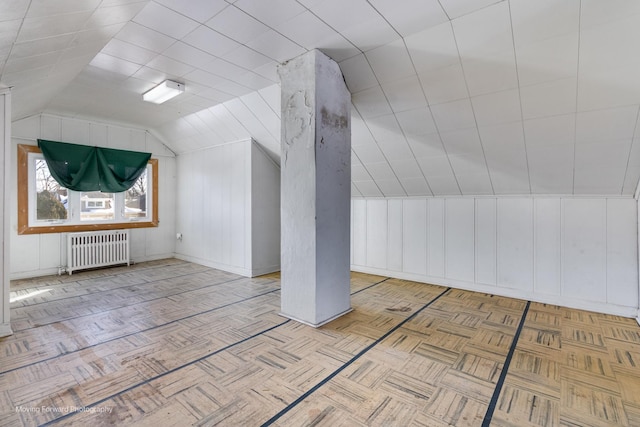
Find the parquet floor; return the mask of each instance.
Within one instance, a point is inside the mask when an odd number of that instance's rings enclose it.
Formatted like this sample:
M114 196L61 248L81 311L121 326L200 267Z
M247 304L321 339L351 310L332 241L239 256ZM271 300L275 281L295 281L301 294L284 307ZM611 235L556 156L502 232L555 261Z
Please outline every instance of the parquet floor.
M14 335L0 340L0 426L70 425L75 426L135 425L159 427L196 425L254 426L640 426L640 329L635 320L371 275L352 273L352 312L316 330L279 316L279 276L275 274L249 279L194 264L172 259L132 266L12 282L11 312Z

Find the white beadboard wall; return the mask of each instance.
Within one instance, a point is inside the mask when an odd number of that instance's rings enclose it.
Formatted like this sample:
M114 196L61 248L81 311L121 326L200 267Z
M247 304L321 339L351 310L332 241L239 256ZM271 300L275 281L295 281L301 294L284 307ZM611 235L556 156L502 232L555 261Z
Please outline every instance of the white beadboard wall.
M151 152L153 157L158 159L159 181L159 227L131 230L131 257L133 262L138 262L173 257L175 248L175 225L176 163L174 155L155 137L142 129L47 114L41 114L12 122L12 163L17 164L17 144L37 145L37 138L81 144L147 152ZM41 276L58 273L58 267L66 265L66 233L17 235L17 183L15 172L10 183L12 204L10 229L10 275L12 279Z
M176 243L176 257L189 261L250 277L280 270L280 171L276 164L250 139L180 154L177 158L177 213L176 232L182 234L182 240Z
M461 198L352 199L352 270L442 285L636 318L638 311L638 203L632 198L516 197L459 197Z

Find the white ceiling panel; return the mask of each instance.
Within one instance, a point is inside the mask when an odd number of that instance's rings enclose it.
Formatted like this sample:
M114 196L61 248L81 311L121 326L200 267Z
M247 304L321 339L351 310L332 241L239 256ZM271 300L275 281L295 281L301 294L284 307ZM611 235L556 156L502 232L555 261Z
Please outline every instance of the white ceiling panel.
M408 110L394 113L404 135L408 137L420 135L431 134L437 132L430 109L428 108L417 108L419 109Z
M205 26L199 26L189 33L186 37L182 38L183 42L217 57L221 57L237 48L241 44Z
M227 7L208 21L206 25L211 28L242 44L244 44L251 40L268 31L270 28L266 25L245 12L235 7Z
M640 104L640 81L637 77L640 73L640 61L623 67L600 69L596 71L580 69L578 77L578 111L585 111L598 109L636 104Z
M635 50L640 48L640 29L637 24L637 20L633 16L609 23L593 27L582 31L580 35L580 64L581 70L594 71L601 69L614 68L618 68L639 62L637 57L629 52L630 49Z
M370 0L371 4L379 11L397 32L404 36L406 36L441 23L448 21L448 19L438 0L405 0L399 3L395 0Z
M312 4L310 10L323 21L340 33L360 50L365 52L373 48L387 44L401 37L389 24L379 12L365 0L351 0L347 2L339 0L326 0ZM357 20L352 19L357 16Z
M148 50L138 46L117 39L113 39L103 48L102 53L129 61L134 63L143 64L147 63L157 56L157 53Z
M404 160L390 160L390 164L397 177L402 181L403 179L420 178L424 178L423 174L418 164L416 159L414 157Z
M386 160L382 152L378 146L374 144L369 145L360 145L352 147L354 152L360 161L364 164L385 162Z
M230 52L222 56L223 59L229 62L237 65L248 70L254 69L271 62L272 60L266 56L258 52L243 45L240 45Z
M453 173L449 159L447 156L441 156L439 157L430 157L418 158L417 161L421 169L430 182L430 177L443 176L449 176L453 177Z
M486 153L493 151L507 151L520 148L525 149L524 139L523 122L515 122L513 123L503 124L488 126L479 126L478 129L483 148Z
M577 86L575 78L568 78L551 81L520 88L520 94L522 105L522 115L525 120L543 117L563 115L575 112L577 103L576 96Z
M365 181L370 180L372 179L369 173L367 168L366 168L361 164L356 164L351 166L351 177L352 181Z
M125 25L122 29L116 36L116 38L158 53L162 52L175 42L175 39L131 21Z
M522 117L520 106L520 98L518 89L516 89L482 95L471 98L473 108L476 120L478 126L489 126L520 121Z
M216 15L229 6L229 4L224 0L191 0L187 1L181 0L155 0L160 4L189 18L200 23L204 23Z
M577 144L575 151L575 165L576 169L596 168L614 168L620 165L627 165L630 153L631 145L631 139L627 140L607 141L606 142Z
M364 118L374 118L383 115L392 113L391 107L380 85L372 88L361 91L352 95L352 101L359 113Z
M386 140L377 143L383 152L387 161L400 161L404 160L413 159L414 155L407 142L402 138L400 137L395 140Z
M0 11L1 21L7 21L19 19L20 20L24 18L31 2L31 0L17 0L13 1L0 2Z
M366 57L362 54L359 54L350 58L340 62L340 67L345 79L348 88L352 94L378 86L379 83Z
M369 174L373 179L377 181L384 180L392 180L397 178L388 162L382 162L380 163L369 163L364 165Z
M463 195L490 195L495 194L489 175L486 170L482 173L478 174L470 174L462 173L456 174L458 185Z
M452 65L423 72L419 74L420 81L424 89L429 104L439 104L463 99L468 97L468 91L461 63L454 63Z
M622 194L624 182L625 170L618 168L590 168L588 169L576 169L574 177L574 194Z
M294 58L305 52L304 48L285 37L274 30L270 30L247 43L247 46L257 51L261 52L266 56L276 61L281 62Z
M570 34L543 40L516 47L517 65L519 84L524 86L566 78L575 77L578 66L578 56L579 34L576 32Z
M181 39L198 27L199 23L181 14L159 4L155 2L150 2L147 6L136 15L133 21L145 27L159 32L175 39Z
M435 134L417 136L408 138L408 142L413 153L416 158L433 157L441 157L447 154L446 153L439 134L435 133Z
M476 11L503 0L439 0L450 20Z
M566 144L575 144L576 114L568 114L535 119L525 120L523 124L525 135L526 143L528 147L538 146L548 146Z
M416 33L405 38L404 40L415 67L418 73L427 72L433 70L445 68L460 62L458 50L451 22L447 22Z
M513 51L513 37L508 2L501 2L474 13L452 20L456 40L460 55L464 58L476 58L488 54L498 52Z
M604 2L597 0L581 0L581 15L580 24L581 28L587 29L591 27L608 23L621 19L625 19L632 16L640 15L640 3L633 0L615 0Z
M632 145L633 137L639 137L640 85L640 7L636 1L562 0L349 0L237 0L153 0L137 1L105 0L15 1L0 3L0 83L12 86L13 120L43 112L90 117L100 120L127 123L153 132L176 153L252 137L278 162L280 146L280 98L278 64L317 48L339 63L352 97L353 192L365 196L492 194L633 194L640 174L640 144ZM184 94L160 106L142 102L140 94L167 78L179 79L187 87Z
M461 190L455 177L452 172L451 174L439 176L430 176L427 178L427 182L434 196L461 195Z
M469 154L482 155L483 149L477 128L474 127L466 129L444 132L440 132L440 136L444 147L448 154L454 155L465 154Z
M182 62L176 61L163 55L159 55L152 60L148 62L147 66L162 72L166 74L167 76L180 77L193 71L194 71L194 67L188 65Z
M400 182L402 186L406 192L408 196L431 196L433 195L425 178L420 177L418 178L400 178Z
M57 16L53 19L49 17L26 18L24 20L17 39L18 43L27 41L47 38L75 32L81 30L86 21L90 17L92 12L86 12L70 13Z
M607 109L578 113L576 117L576 140L579 143L594 142L599 142L607 140L631 139L634 135L637 124L639 110L638 106L630 106L611 109Z
M242 0L234 1L234 6L242 10L256 19L273 28L304 12L306 9L294 0L271 0L267 2L262 1Z
M379 197L383 195L375 181L372 180L368 181L362 181L355 183L355 185L363 197Z
M440 132L447 132L453 130L465 129L475 127L476 125L475 119L471 103L469 99L465 99L457 101L430 106L433 114L434 120Z
M149 1L140 1L136 2L114 6L105 6L105 2L101 3L101 7L96 10L85 24L84 28L97 28L109 25L125 23L129 21L135 17L137 13L141 11L148 2Z
M422 90L420 83L416 75L413 75L402 79L387 83L383 83L381 86L391 107L394 112L401 112L409 110L413 110L427 107L427 102Z
M407 196L406 192L402 186L398 179L394 179L390 180L377 180L376 182L382 193L386 197L398 197Z
M375 75L380 83L395 81L416 74L410 57L403 40L401 39L394 42L369 51L365 55L371 66Z
M516 68L516 62L513 50L489 54L479 57L476 56L463 58L463 67L468 89L471 96L475 96L493 92L516 88L518 84Z
M576 33L579 29L580 9L580 0L538 0L534 1L522 0L509 0L514 37L516 45L523 45L572 33Z

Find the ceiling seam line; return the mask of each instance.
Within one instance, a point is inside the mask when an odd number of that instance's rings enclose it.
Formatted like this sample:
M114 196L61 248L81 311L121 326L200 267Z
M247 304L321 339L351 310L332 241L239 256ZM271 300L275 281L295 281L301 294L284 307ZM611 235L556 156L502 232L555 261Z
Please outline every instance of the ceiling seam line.
M458 60L464 77L465 85L466 90L471 108L475 125L476 132L478 136L483 158L485 163L485 166L493 195L496 195L495 189L493 185L493 182L487 161L484 146L482 142L482 138L479 131L477 119L475 109L473 105L472 98L470 92L466 74L459 48L455 31L452 20L450 22L451 28L454 41L458 55ZM455 176L455 170L454 173Z
M508 0L509 18L511 33L511 37L513 46L513 50L516 72L516 79L518 91L518 99L520 108L521 128L523 140L525 159L529 190L529 194L533 194L532 188L530 167L528 154L527 139L524 126L524 114L522 102L521 89L519 73L518 57L517 55L515 38L513 24L513 19L511 7L511 0Z
M579 95L580 57L581 33L582 0L580 0L578 8L578 42L577 51L576 74L576 88L575 111L574 124L573 147L573 163L572 167L573 171L572 178L572 190L571 194L576 195L576 164L577 142L578 118Z

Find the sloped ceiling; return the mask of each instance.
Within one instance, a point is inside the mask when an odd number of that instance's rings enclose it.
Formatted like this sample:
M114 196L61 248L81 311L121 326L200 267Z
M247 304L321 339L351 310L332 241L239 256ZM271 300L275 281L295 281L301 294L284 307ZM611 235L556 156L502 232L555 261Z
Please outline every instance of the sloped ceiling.
M640 106L640 2L633 0L236 0L1 0L0 5L0 82L13 88L13 119L45 111L133 124L156 132L177 154L253 136L277 161L279 156L280 106L277 64L317 47L339 63L352 96L353 196L389 196L545 194L582 194L633 195L640 175L640 130L637 125ZM185 82L186 93L160 106L142 102L141 94L167 78Z

